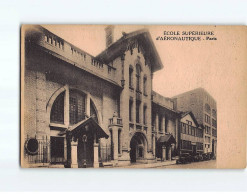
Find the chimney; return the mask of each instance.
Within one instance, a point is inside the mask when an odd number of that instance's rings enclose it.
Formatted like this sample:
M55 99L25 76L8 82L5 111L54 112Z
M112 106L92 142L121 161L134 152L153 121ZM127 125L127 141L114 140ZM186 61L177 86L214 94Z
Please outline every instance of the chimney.
M105 28L106 38L106 48L107 48L113 43L114 37L113 36L114 26L110 25Z

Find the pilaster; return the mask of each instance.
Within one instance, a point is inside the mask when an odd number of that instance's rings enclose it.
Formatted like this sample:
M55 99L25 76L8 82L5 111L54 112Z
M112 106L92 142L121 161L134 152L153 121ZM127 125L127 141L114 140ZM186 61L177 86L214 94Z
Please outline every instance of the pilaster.
M152 141L153 145L152 146L154 147L152 148L154 157L156 156L156 152L155 148L156 150L156 145L155 134L154 133L152 139L153 139Z
M40 139L44 136L48 134L48 126L46 120L46 77L44 73L40 72L36 72L36 134L38 139Z
M71 144L71 168L78 168L77 153L77 149L78 141L72 141Z
M166 161L166 147L164 146L162 146L162 161Z
M69 119L69 86L67 85L64 86L65 90L64 105L64 124L68 127L70 122Z
M94 143L94 165L93 163L94 168L99 168L98 152L99 143L98 145L98 143Z
M170 147L172 146L168 147L168 160L171 161L172 159L171 152L172 154L172 147Z

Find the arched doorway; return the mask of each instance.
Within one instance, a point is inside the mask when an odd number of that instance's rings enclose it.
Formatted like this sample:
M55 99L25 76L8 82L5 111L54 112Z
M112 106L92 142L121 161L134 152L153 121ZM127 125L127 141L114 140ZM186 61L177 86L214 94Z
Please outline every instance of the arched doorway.
M89 167L93 167L94 157L94 147L93 149L94 140L93 135L91 130L89 130L89 133L85 134L84 135L79 137L78 140L77 152L78 160L78 168Z
M147 147L147 142L144 134L140 132L136 132L138 133L135 133L130 142L130 157L131 163L140 162L144 160L145 160L146 153Z

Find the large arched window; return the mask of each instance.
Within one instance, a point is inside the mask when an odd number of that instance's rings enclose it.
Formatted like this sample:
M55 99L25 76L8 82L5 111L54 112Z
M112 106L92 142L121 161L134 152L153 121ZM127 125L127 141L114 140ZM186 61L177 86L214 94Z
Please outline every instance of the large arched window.
M136 90L139 91L140 91L140 86L141 84L140 85L141 80L140 76L141 78L141 67L138 63L136 66Z
M79 122L84 119L85 119L85 110L86 112L85 105L86 101L85 103L86 98L85 94L82 93L76 90L70 90L69 96L70 94L69 101L69 108L70 124L75 124Z
M132 88L133 88L133 68L131 65L129 68L129 87Z
M58 123L63 124L64 122L64 96L65 92L64 92L60 94L54 102L51 110L50 121L53 123Z
M69 115L69 119L70 125L76 124L77 123L85 119L86 107L86 94L78 90L71 89L70 91L69 89L69 113L66 113ZM65 124L64 123L64 117L66 109L65 108L65 92L63 92L59 95L58 95L52 106L50 115L50 119L51 123ZM87 114L91 116L92 116L97 123L99 122L96 110L96 108L92 100L90 100L90 113Z

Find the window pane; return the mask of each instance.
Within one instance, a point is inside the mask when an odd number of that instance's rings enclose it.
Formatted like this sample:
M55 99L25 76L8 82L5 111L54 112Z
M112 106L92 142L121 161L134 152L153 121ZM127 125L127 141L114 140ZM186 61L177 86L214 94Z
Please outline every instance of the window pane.
M133 103L130 99L129 101L129 121L132 121L132 111Z
M140 118L139 119L140 115L139 113L140 109L140 102L138 101L136 101L136 122L139 123L140 122L139 120Z
M71 90L70 93L69 103L70 111L69 115L70 117L70 124L75 124L85 119L85 95L79 92Z
M52 107L51 112L50 118L51 122L56 123L64 123L64 92L60 94L54 102Z
M133 70L130 66L129 71L129 87L133 87Z

